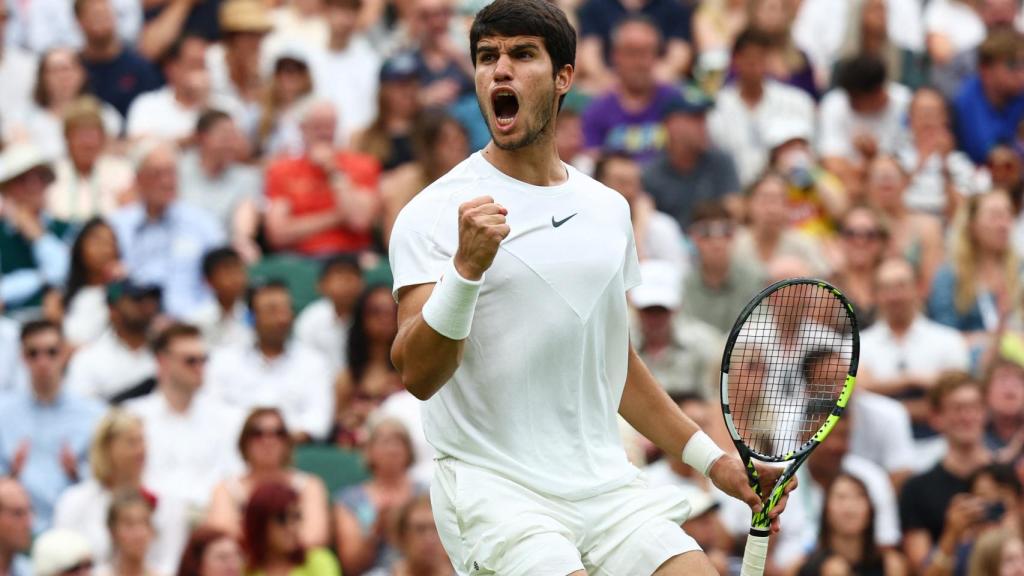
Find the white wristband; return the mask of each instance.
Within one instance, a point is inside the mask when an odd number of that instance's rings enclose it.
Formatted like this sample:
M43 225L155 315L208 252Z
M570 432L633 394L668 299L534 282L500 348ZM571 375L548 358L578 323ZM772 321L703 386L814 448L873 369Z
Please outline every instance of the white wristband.
M476 281L467 280L459 274L454 264L454 260L450 260L442 278L436 283L430 296L421 311L424 321L439 334L453 340L464 340L469 334L477 301L484 278Z
M712 466L717 460L725 454L705 432L698 430L688 441L683 450L682 455L682 461L700 472L706 477L709 473Z

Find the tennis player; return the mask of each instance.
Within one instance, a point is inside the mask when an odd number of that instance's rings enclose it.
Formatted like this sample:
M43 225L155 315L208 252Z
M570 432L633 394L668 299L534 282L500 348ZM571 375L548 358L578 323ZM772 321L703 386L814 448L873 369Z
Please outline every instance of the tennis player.
M641 282L628 206L621 196L560 161L554 145L555 120L561 101L573 83L576 35L560 9L545 0L497 0L478 13L470 33L477 99L493 140L419 194L399 213L389 248L401 326L391 354L407 389L424 401L424 431L439 455L431 494L436 523L444 545L460 575L541 576L622 576L715 574L697 543L679 528L691 509L685 498L672 488L652 489L626 457L618 432L617 413L659 447L704 473L723 491L761 509L738 457L726 455L667 397L628 342L626 291ZM779 472L766 466L761 472L765 487L772 485Z

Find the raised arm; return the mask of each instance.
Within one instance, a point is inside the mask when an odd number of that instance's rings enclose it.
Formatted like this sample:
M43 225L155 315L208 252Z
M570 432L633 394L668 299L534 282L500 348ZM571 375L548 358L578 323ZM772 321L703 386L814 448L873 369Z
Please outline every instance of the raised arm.
M406 287L398 292L398 314L399 330L392 348L392 360L401 375L404 386L417 398L426 400L439 390L453 375L461 360L464 339L468 336L478 294L483 282L484 273L492 264L500 243L511 231L504 218L508 212L489 197L480 197L459 206L459 247L451 263L438 283L422 284Z

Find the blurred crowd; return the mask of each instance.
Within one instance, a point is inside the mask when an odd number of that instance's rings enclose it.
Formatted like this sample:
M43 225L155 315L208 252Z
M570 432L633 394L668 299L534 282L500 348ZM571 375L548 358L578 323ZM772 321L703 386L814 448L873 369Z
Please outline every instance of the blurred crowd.
M0 0L0 576L452 575L433 522L428 494L434 453L422 434L418 401L404 390L389 355L398 324L387 259L390 230L400 209L418 192L487 143L489 136L476 104L467 30L481 0ZM576 83L554 125L559 156L622 194L630 205L644 283L631 292L634 345L672 397L725 447L731 446L718 411L718 372L725 337L744 303L771 281L802 275L829 279L853 300L862 332L860 375L848 414L804 467L770 551L770 575L1024 575L1024 166L1024 11L1017 0L558 0L579 32ZM693 512L685 525L723 573L736 573L751 514L673 458L666 458L623 423L623 445L652 485L674 485L688 491Z

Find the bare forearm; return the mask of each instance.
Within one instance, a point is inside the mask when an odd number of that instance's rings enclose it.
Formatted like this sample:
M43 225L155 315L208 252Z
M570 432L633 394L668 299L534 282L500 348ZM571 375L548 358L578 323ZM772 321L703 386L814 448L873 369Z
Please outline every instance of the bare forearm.
M463 346L463 341L455 341L440 335L419 316L413 320L403 338L396 339L395 347L400 350L400 356L395 363L401 375L403 384L413 395L422 400L426 400L434 394L451 378L461 361Z
M339 219L337 214L333 212L321 214L315 214L304 216L283 216L269 219L267 228L268 238L275 248L285 248L311 235L330 229L339 225Z
M699 430L698 426L678 408L668 395L659 385L642 361L631 347L625 386L618 413L639 432L666 453L681 457L684 446L693 434Z
M149 60L158 60L179 35L186 19L191 9L191 3L186 0L171 1L156 19L152 21L142 30L138 43L138 51Z

